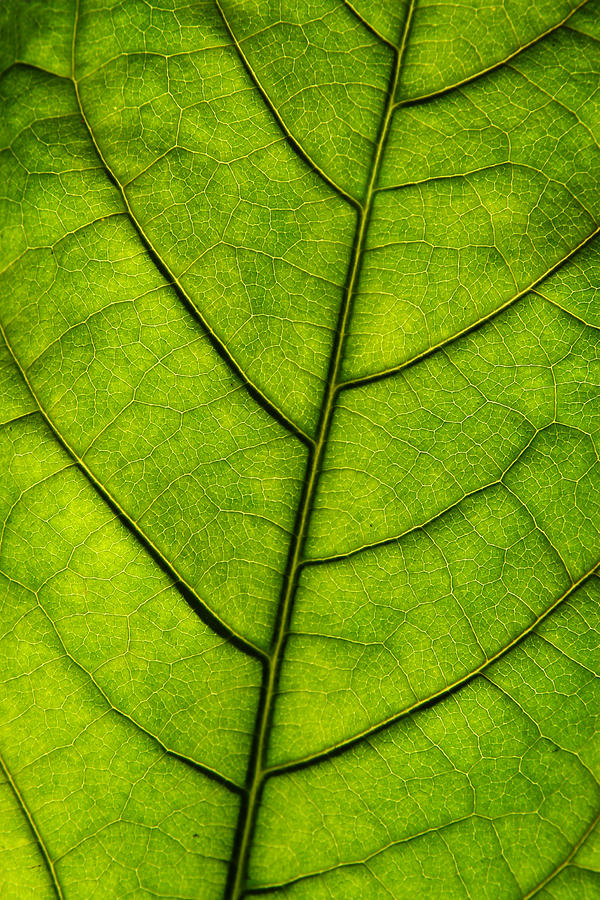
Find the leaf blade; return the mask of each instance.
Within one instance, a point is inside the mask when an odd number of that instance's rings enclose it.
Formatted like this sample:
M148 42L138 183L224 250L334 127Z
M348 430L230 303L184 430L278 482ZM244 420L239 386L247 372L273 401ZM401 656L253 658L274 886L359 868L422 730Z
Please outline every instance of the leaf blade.
M99 871L104 895L370 897L374 896L530 897L594 896L598 764L593 740L598 479L597 324L595 320L597 105L589 73L597 64L595 4L512 8L515 36L472 29L482 67L466 52L446 55L441 76L426 40L430 7L312 2L283 11L275 4L222 3L226 27L213 3L151 10L145 3L85 3L42 8L29 33L17 14L7 32L9 130L3 157L7 210L20 207L21 220L6 216L3 324L13 357L2 356L6 516L1 557L6 583L7 680L35 692L30 706L10 688L0 723L16 784L39 821L50 862L73 896L96 896ZM434 46L458 40L472 6L443 4L436 21L447 29ZM51 766L29 756L44 741ZM37 671L57 674L54 696ZM41 739L10 743L26 729ZM49 805L39 798L53 778Z

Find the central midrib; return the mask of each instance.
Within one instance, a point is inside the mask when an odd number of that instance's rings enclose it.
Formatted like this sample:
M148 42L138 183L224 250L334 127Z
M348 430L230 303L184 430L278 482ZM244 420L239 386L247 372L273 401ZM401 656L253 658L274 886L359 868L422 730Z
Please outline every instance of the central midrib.
M385 107L382 115L364 202L358 214L344 297L340 310L319 419L319 425L314 447L309 453L300 502L278 609L277 620L268 660L265 665L265 676L255 723L253 748L246 785L247 799L241 806L236 833L236 841L229 874L227 896L231 900L239 900L244 895L250 853L262 789L268 773L267 758L268 742L280 670L285 648L287 634L297 590L299 570L335 405L336 394L342 385L338 377L344 350L347 328L364 252L375 188L394 109L396 91L416 0L410 0L406 13L400 46L395 51L395 59L389 83Z

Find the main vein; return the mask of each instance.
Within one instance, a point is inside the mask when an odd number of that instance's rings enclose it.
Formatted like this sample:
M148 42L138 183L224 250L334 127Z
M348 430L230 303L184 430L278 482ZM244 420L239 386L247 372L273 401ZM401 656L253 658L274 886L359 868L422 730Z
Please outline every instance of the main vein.
M297 515L269 658L265 668L265 678L256 720L254 743L247 781L247 799L240 809L235 850L230 871L228 897L232 900L239 900L244 893L250 852L263 785L268 773L267 759L268 743L279 676L290 621L296 595L303 551L335 406L336 395L341 385L339 373L344 351L347 328L362 262L376 185L394 109L394 103L406 45L416 0L411 0L406 15L400 47L395 53L395 59L388 87L387 100L382 116L363 207L358 211L354 243L349 265L345 294L340 310L321 409L315 445L308 458L303 490Z

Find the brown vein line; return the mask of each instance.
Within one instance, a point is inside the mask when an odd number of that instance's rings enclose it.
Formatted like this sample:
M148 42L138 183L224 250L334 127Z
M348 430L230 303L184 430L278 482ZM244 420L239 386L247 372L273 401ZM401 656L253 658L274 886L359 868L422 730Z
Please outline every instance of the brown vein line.
M563 602L596 573L600 565L600 560L575 582L526 628L504 647L477 667L451 684L420 700L384 719L354 736L311 755L268 767L266 771L267 777L307 767L340 754L395 724L407 716L417 711L432 707L472 681L490 666L523 641L536 627L553 613Z
M564 870L568 867L576 854L590 836L593 831L600 820L600 811L565 858L549 875L523 896L522 900L529 900L545 887Z
M372 160L371 173L365 196L364 208L358 212L354 243L347 279L347 285L340 309L325 391L320 412L318 434L316 444L308 459L302 497L299 506L285 574L271 649L256 720L254 742L247 777L247 801L241 807L227 888L227 897L231 900L240 900L245 891L247 872L255 825L265 778L268 771L267 762L268 743L280 671L294 602L296 595L303 550L337 396L339 372L343 356L347 327L362 261L376 183L392 118L394 98L416 0L411 0L406 16L400 48L397 52L388 87L388 98L382 117Z
M501 67L538 43L562 27L581 9L586 6L589 0L583 0L557 23L499 61L447 87L413 98L408 98L397 103L395 108L414 105L441 97L455 90L471 83Z
M2 769L16 799L29 825L35 836L36 842L48 869L54 890L59 900L64 900L64 895L54 865L42 836L32 815L1 754L0 757L0 768Z
M275 120L289 145L297 156L304 162L337 194L357 209L363 209L360 201L351 195L329 177L310 156L293 135L290 131L269 97L268 93L255 73L228 20L219 0L215 0L218 9L226 29L243 65L246 72L260 94L265 105Z
M134 535L147 553L172 580L182 597L199 617L216 633L224 637L244 652L261 660L265 660L267 653L237 631L218 616L200 597L194 589L168 560L159 549L98 479L61 433L44 407L11 345L3 327L0 322L0 334L40 413L56 439L101 498L132 535Z
M79 0L77 0L72 49L72 81L81 117L95 150L108 178L120 194L133 227L156 268L174 290L186 310L201 326L214 350L245 387L256 402L275 420L308 446L313 446L314 440L304 430L287 416L250 378L241 367L196 305L178 278L158 252L133 211L124 188L108 163L99 145L83 107L78 82L75 76L75 50L79 11Z
M556 272L600 233L600 225L596 225L593 231L556 263L528 286L495 309L459 331L396 366L374 373L347 380L338 385L338 390L352 389L393 376L435 354L438 350L475 331L498 316L540 285L544 281Z

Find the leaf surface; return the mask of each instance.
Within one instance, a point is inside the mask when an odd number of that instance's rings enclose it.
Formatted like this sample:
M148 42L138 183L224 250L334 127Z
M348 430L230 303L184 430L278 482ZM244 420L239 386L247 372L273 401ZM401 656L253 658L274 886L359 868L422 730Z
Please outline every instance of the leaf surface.
M506 0L498 4L420 0L168 0L10 0L2 6L0 160L0 423L0 885L2 897L321 900L514 900L593 900L600 896L600 746L597 739L600 612L600 305L600 5L597 0Z

